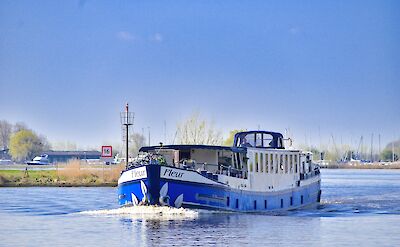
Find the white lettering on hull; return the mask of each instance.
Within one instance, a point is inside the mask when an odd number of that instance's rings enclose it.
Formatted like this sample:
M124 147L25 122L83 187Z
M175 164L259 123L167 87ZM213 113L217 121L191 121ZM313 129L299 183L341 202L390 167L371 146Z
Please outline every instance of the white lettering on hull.
M166 168L168 169L165 169L163 174L162 177L167 177L182 178L184 173L185 172L177 171L172 169Z
M180 169L176 169L171 167L166 167L162 166L160 172L160 177L163 178L175 180L176 180L199 183L210 184L220 184L216 182L206 178L194 171L185 171Z
M145 166L137 168L125 172L122 174L118 181L118 184L130 181L132 181L140 179L147 178L147 171Z

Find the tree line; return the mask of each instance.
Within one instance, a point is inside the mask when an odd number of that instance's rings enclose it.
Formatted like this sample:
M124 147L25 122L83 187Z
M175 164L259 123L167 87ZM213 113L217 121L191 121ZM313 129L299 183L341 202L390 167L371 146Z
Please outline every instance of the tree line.
M36 132L32 130L24 123L18 122L13 124L5 120L0 120L0 147L3 152L8 152L11 156L13 160L21 162L32 159L36 156L41 154L45 150L50 149L50 145L45 136L37 134Z
M24 161L29 160L40 154L44 151L50 149L50 144L45 137L36 133L32 130L28 128L26 124L20 123L11 124L5 120L0 120L0 150L7 151L15 161ZM216 145L232 146L235 133L246 131L242 129L231 130L227 138L224 139L220 130L216 129L212 122L206 120L200 117L200 113L194 113L183 121L178 124L176 130L175 135L170 143L175 144L193 144ZM314 152L314 159L319 159L322 153L325 160L339 161L340 160L344 161L352 159L358 159L356 151L348 147L339 152L337 149L327 150L319 149L315 147L302 147L303 150ZM400 139L387 145L380 154L375 154L372 160L383 160L388 161L393 160L399 160L400 146ZM129 137L130 148L129 149L130 156L136 156L140 148L146 145L146 139L142 134L136 133L132 133Z

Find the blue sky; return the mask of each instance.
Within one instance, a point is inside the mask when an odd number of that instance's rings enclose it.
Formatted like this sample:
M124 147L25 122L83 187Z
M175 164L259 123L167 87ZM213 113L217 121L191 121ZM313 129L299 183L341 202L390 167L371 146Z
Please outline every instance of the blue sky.
M328 142L331 134L345 142L356 143L362 134L368 140L372 134L381 134L382 144L400 136L400 1L92 1L0 1L0 118L13 122L22 121L38 132L47 136L50 141L70 141L82 146L96 146L120 141L119 113L127 100L136 115L134 130L140 132L150 126L153 144L164 139L164 120L167 124L167 136L173 136L177 124L195 111L211 121L226 135L231 129L243 128L252 129L260 128L284 132L289 127L298 143L311 142L316 144Z

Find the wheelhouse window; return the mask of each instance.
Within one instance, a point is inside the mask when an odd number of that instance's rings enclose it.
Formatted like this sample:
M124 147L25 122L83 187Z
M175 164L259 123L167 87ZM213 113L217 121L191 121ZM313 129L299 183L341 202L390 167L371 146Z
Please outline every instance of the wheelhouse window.
M257 133L256 135L256 139L255 141L256 147L264 147L263 144L263 136L262 138L263 134L261 133Z
M263 147L268 148L270 148L274 147L273 138L273 136L269 134L263 134L263 145L264 143Z
M283 141L281 137L279 136L273 136L273 134L266 133L262 132L254 132L250 133L241 133L237 138L235 141L235 145L238 147L249 147L268 148L283 148Z
M245 135L244 135L239 138L239 143L238 141L239 146L244 147L256 147L256 141L255 134L253 133Z

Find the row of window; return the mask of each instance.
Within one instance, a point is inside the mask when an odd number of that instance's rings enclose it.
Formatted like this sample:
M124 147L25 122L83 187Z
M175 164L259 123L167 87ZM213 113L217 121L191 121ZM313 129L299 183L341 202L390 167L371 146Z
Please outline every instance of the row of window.
M254 200L253 207L254 205L254 210L260 209L262 208L258 208L257 204L257 200ZM235 208L239 209L239 199L237 198L235 202ZM268 201L266 200L264 200L264 209L268 209ZM280 206L282 209L284 205L284 201L283 198L281 198L280 202ZM231 198L227 197L227 207L230 207L230 199ZM300 204L302 204L304 203L304 199L302 194L300 200ZM290 206L293 206L293 197L290 197Z
M261 153L255 152L253 158L249 162L249 172L253 172L276 173L298 173L299 167L299 154L289 154L267 153ZM253 161L254 160L254 168L253 165Z

